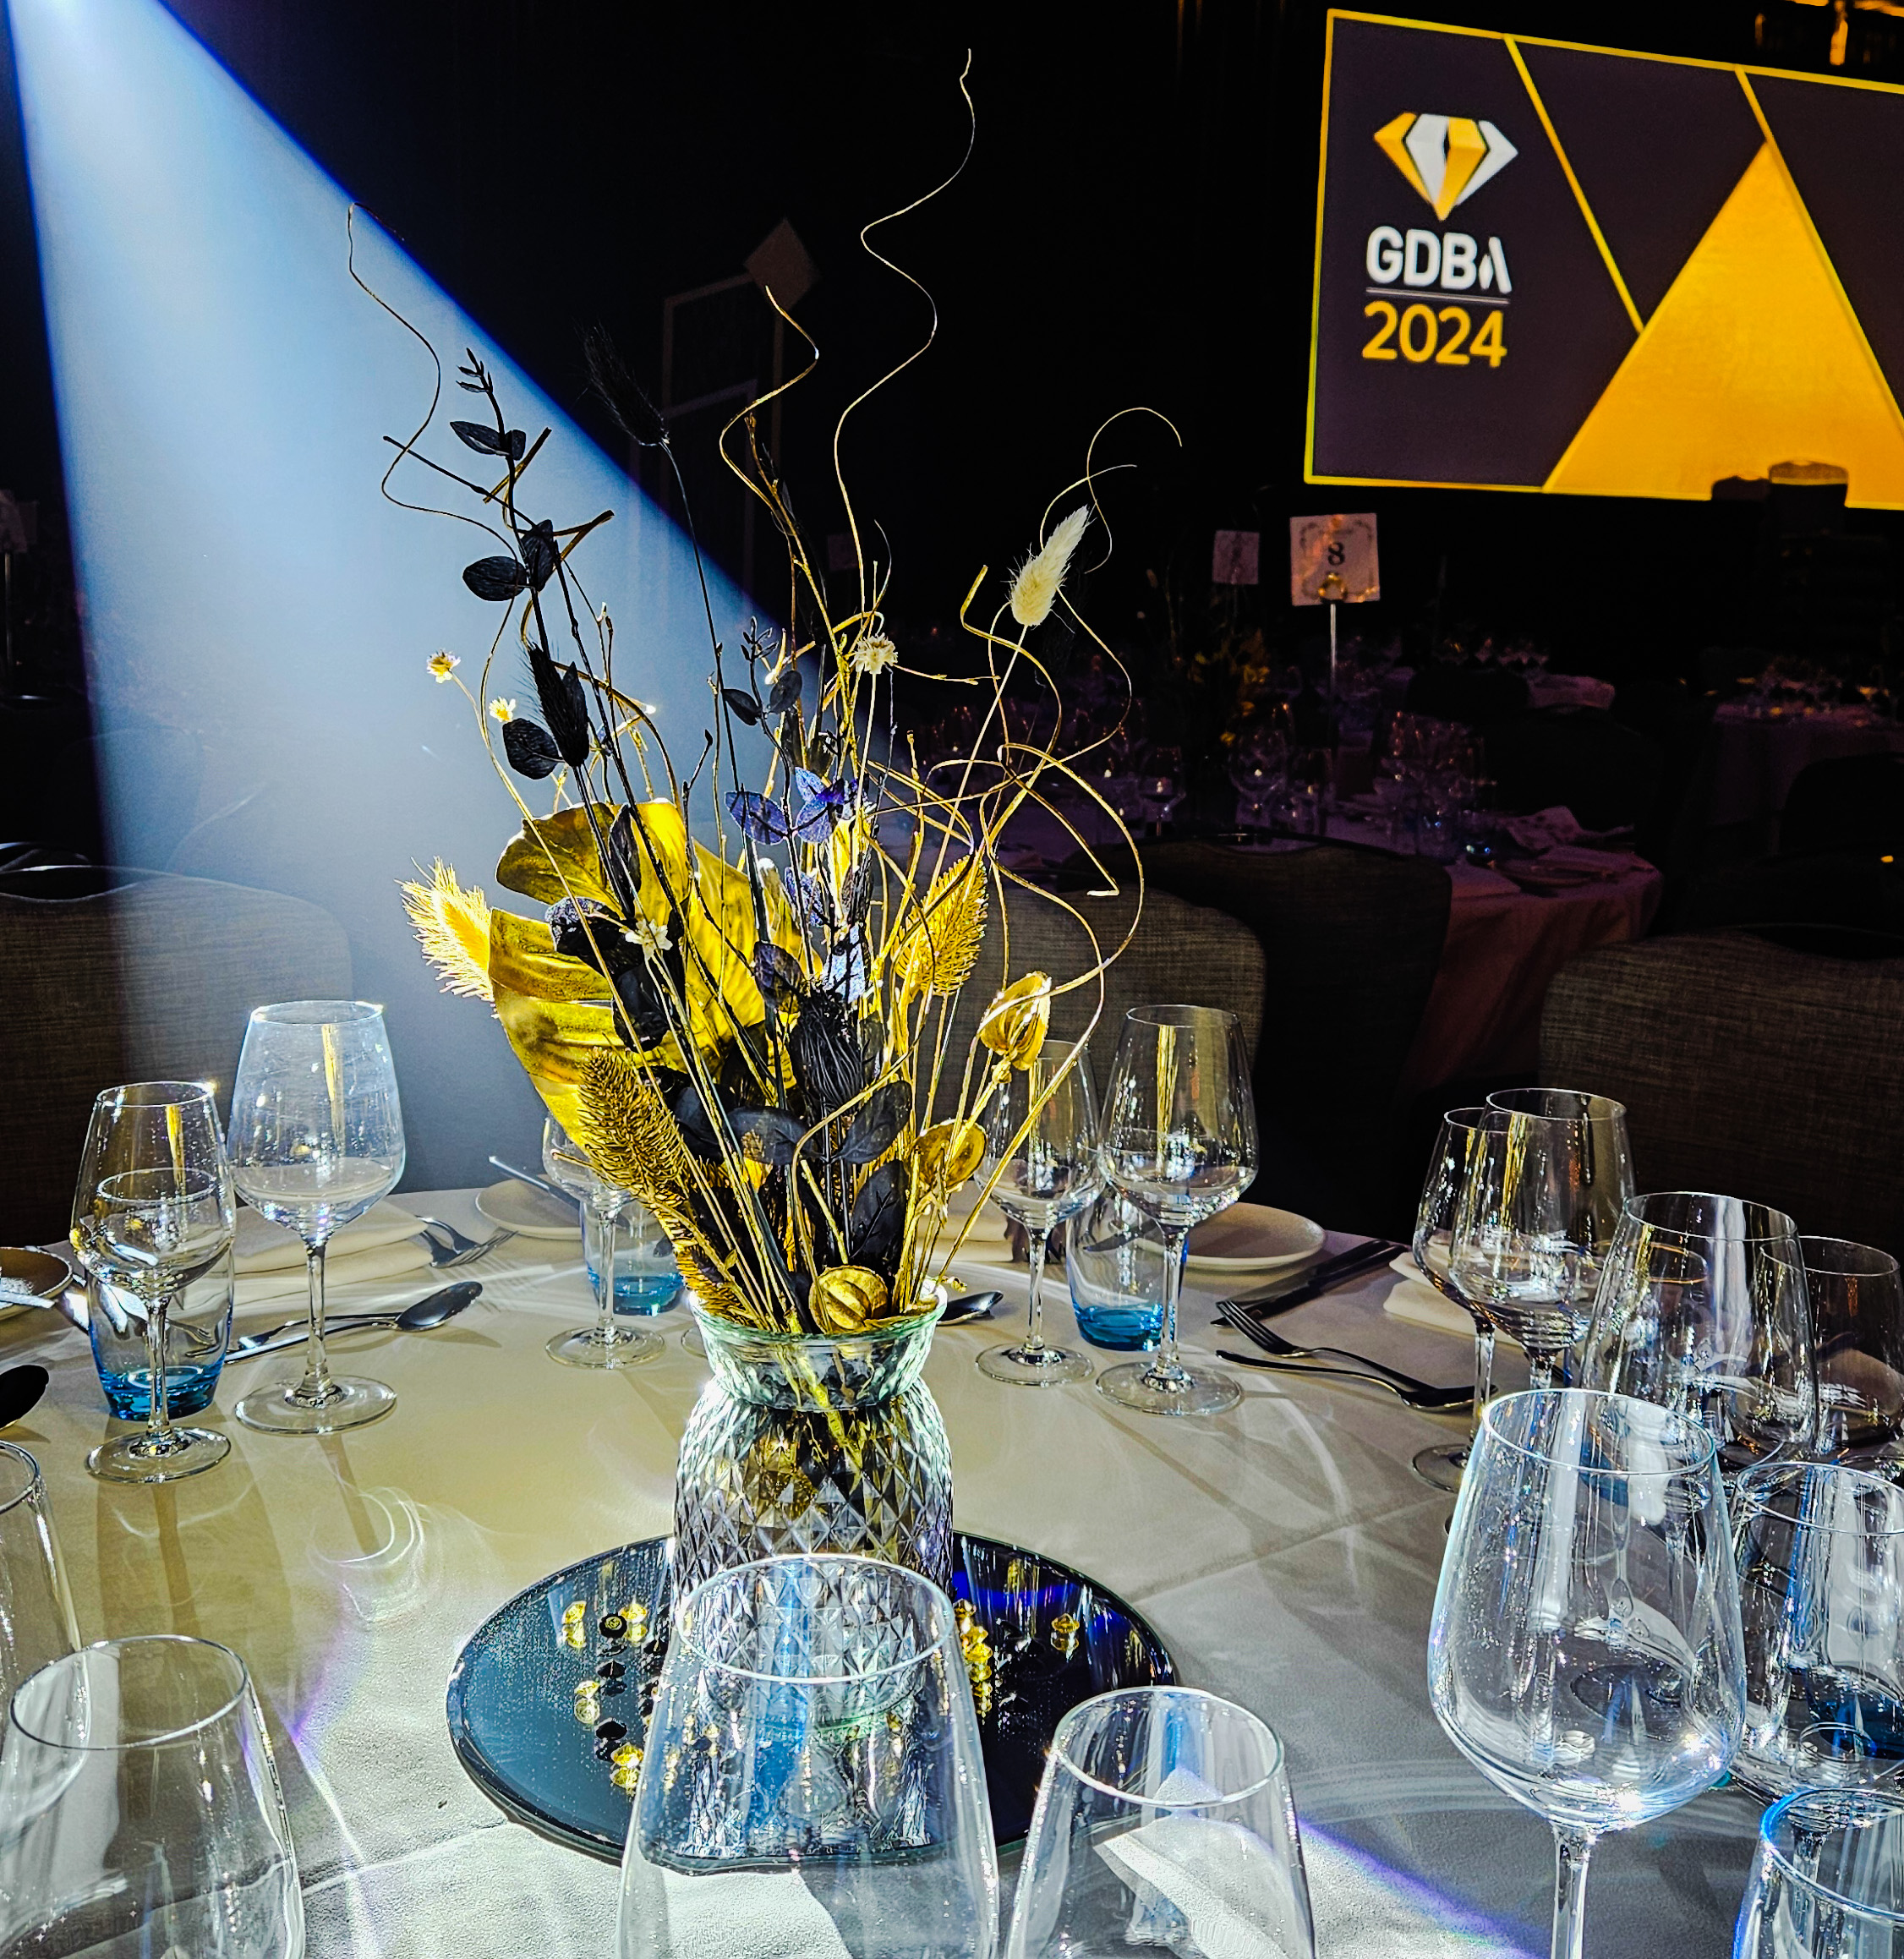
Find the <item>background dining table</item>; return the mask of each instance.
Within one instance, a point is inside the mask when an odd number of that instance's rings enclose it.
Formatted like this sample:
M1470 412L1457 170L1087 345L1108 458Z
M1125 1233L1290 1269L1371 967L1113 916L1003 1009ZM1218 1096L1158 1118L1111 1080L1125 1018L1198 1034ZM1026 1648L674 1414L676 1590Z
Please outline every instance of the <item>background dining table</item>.
M85 1638L176 1630L227 1641L247 1658L268 1714L302 1867L313 1952L331 1959L502 1959L613 1951L616 1871L505 1819L460 1768L445 1721L445 1685L462 1644L487 1615L539 1577L592 1552L670 1529L675 1453L708 1369L679 1343L686 1312L661 1316L667 1351L655 1362L602 1376L551 1365L542 1343L588 1310L577 1245L517 1237L473 1267L483 1298L436 1332L340 1339L337 1354L398 1389L393 1415L349 1434L308 1441L250 1432L227 1415L241 1383L297 1370L300 1353L233 1365L206 1418L233 1437L230 1458L202 1477L152 1489L94 1481L84 1454L111 1430L85 1339L52 1311L28 1311L0 1325L0 1360L47 1365L52 1391L12 1435L42 1464ZM1255 1709L1287 1743L1323 1959L1449 1959L1546 1951L1551 1861L1546 1826L1499 1793L1454 1752L1429 1710L1424 1650L1450 1502L1412 1475L1411 1454L1461 1430L1356 1383L1246 1370L1241 1407L1218 1418L1174 1421L1120 1409L1084 1385L1042 1392L995 1384L972 1365L997 1323L940 1330L926 1373L953 1439L957 1524L1067 1561L1135 1605L1172 1649L1183 1678ZM1758 1812L1742 1794L1719 1791L1646 1828L1607 1839L1595 1856L1588 1943L1596 1953L1691 1959L1727 1952ZM1278 1322L1292 1337L1328 1336L1438 1382L1466 1378L1468 1343L1385 1313L1386 1271ZM1194 1273L1184 1307L1187 1349L1201 1358L1241 1338L1212 1324L1213 1292ZM334 1311L419 1297L430 1278L333 1284ZM466 1191L398 1199L473 1231L487 1229ZM970 1276L1006 1292L1001 1318L1023 1311L1023 1270L986 1267ZM275 1300L241 1316L253 1326L278 1322L296 1303ZM1047 1325L1073 1336L1060 1288Z

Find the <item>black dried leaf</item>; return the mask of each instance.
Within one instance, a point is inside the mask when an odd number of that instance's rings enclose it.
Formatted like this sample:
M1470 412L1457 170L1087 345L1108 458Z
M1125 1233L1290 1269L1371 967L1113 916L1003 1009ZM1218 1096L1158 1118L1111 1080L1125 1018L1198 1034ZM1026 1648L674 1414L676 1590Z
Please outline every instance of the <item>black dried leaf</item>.
M615 970L610 977L624 1018L638 1047L650 1048L666 1037L673 1030L664 999L646 959L638 956Z
M753 976L763 993L769 998L777 1010L784 1010L803 999L807 990L805 977L798 963L780 946L764 942L757 944L752 960Z
M613 973L637 962L642 955L624 937L621 917L595 900L565 898L549 907L545 916L557 954L582 961L599 971Z
M829 730L820 729L813 731L808 738L808 763L815 773L823 775L829 774L839 754L839 738Z
M756 1108L735 1108L729 1111L729 1123L736 1136L754 1136L759 1159L771 1167L785 1169L792 1164L795 1147L803 1132L803 1125L785 1112Z
M856 1027L845 1004L830 994L810 995L791 1031L789 1042L796 1075L812 1120L828 1116L858 1093L866 1084Z
M722 690L723 698L730 712L749 725L758 725L761 718L761 709L751 693L739 688L727 687Z
M884 1153L895 1142L910 1104L904 1088L891 1084L878 1092L855 1117L836 1153L839 1160L853 1165L872 1163Z
M520 544L528 588L539 592L543 589L555 570L558 554L551 521L545 519L529 527L523 534Z
M882 1021L874 1015L861 1018L857 1024L858 1038L862 1063L862 1079L870 1080L875 1077L883 1064L884 1051L884 1031Z
M520 594L528 584L528 575L521 563L512 556L493 556L478 561L465 567L462 575L466 586L479 599L494 601L509 601Z
M791 668L771 687L767 701L768 712L777 714L785 713L796 706L802 698L801 677L796 669Z
M580 676L572 666L557 668L544 648L533 643L529 649L530 670L550 732L565 763L578 768L586 761L591 741L586 695Z
M606 840L608 878L625 915L632 917L638 910L641 878L638 851L631 813L626 807L620 812L610 826Z
M509 764L517 773L533 780L544 778L562 764L562 757L547 731L537 721L517 716L503 725L503 743Z
M720 1149L713 1123L698 1089L689 1078L682 1076L671 1093L664 1092L664 1097L689 1150L699 1159L712 1162L719 1160Z
M873 868L870 857L862 856L851 869L842 884L841 900L847 923L851 926L862 925L867 916L873 889Z
M670 438L666 424L627 366L605 327L597 326L584 336L584 353L592 386L624 434L641 446L665 446Z
M491 427L468 421L452 421L450 426L468 447L483 453L507 457L512 461L520 461L527 450L524 432L517 429L501 435ZM476 384L461 383L462 386L478 392L484 391Z
M481 394L486 391L480 383L465 380L457 382L457 386L465 391ZM458 371L469 371L465 369Z
M803 767L806 760L806 749L800 725L800 716L796 713L782 720L777 744L782 755L791 767Z
M890 1278L898 1256L904 1225L905 1202L905 1165L889 1162L872 1174L856 1200L846 1231L849 1261Z

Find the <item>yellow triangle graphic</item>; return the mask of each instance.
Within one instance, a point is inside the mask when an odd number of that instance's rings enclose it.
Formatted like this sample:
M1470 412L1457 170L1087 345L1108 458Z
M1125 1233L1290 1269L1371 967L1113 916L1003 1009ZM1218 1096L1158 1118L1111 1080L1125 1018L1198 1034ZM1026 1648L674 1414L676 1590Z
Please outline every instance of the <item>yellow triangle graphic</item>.
M1772 463L1802 457L1841 464L1850 472L1848 501L1863 506L1904 506L1904 422L1824 259L1806 214L1770 145L1759 150L1544 485L1548 491L1703 499L1723 477L1763 478Z

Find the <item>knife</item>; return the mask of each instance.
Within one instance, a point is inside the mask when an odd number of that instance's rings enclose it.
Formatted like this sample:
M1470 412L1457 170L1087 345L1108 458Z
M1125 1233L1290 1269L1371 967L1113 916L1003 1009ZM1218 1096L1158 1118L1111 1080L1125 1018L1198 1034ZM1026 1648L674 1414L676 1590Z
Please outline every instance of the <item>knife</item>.
M1394 1242L1376 1238L1337 1255L1313 1269L1294 1285L1246 1300L1233 1300L1220 1302L1223 1305L1238 1307L1259 1318L1267 1318L1312 1300L1393 1258L1404 1248Z

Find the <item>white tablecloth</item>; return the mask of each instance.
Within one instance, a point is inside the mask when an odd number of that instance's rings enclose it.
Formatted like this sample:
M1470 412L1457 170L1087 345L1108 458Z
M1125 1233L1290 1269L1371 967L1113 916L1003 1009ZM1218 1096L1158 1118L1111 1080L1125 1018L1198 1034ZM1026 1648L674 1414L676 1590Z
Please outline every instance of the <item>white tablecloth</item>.
M53 1371L51 1395L12 1435L42 1462L85 1636L177 1629L228 1641L249 1659L272 1724L306 1885L313 1953L326 1959L513 1959L611 1954L616 1873L506 1821L462 1772L446 1737L443 1686L461 1643L490 1612L534 1579L594 1551L670 1529L673 1458L705 1365L671 1338L663 1360L605 1377L557 1367L541 1351L550 1332L587 1316L577 1256L564 1244L518 1239L473 1269L485 1295L452 1324L429 1335L358 1337L337 1351L399 1389L395 1414L375 1426L320 1441L260 1436L223 1415L243 1382L293 1368L295 1354L234 1368L210 1418L233 1437L231 1458L203 1477L151 1491L93 1481L82 1456L110 1427L82 1338L48 1312L0 1325L0 1361L39 1359ZM1240 1409L1189 1423L1119 1411L1086 1386L1031 1392L989 1382L971 1365L995 1327L943 1332L926 1371L952 1435L960 1525L1047 1551L1086 1570L1139 1606L1175 1652L1185 1678L1255 1708L1287 1741L1324 1959L1451 1959L1546 1951L1551 1851L1545 1826L1491 1789L1442 1737L1427 1705L1423 1649L1450 1504L1412 1476L1409 1457L1461 1425L1413 1414L1375 1389L1251 1373ZM1738 1795L1716 1794L1595 1853L1589 1942L1598 1954L1690 1959L1726 1952L1756 1814ZM1292 1334L1323 1329L1434 1380L1465 1378L1465 1343L1382 1315L1388 1273L1288 1319ZM421 1294L426 1278L336 1292L339 1309ZM481 1223L464 1195L409 1200L474 1230ZM1190 1344L1209 1350L1209 1294L1187 1302Z

